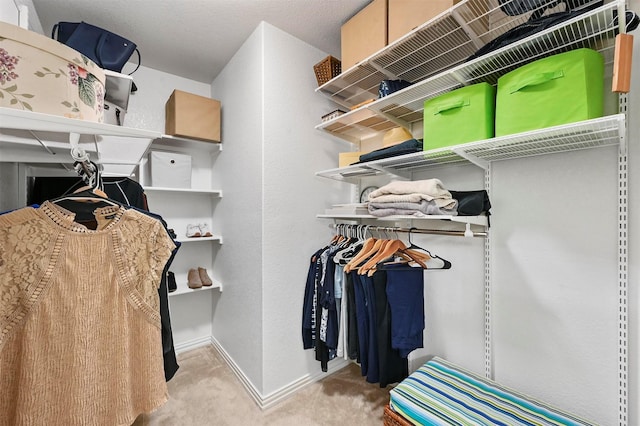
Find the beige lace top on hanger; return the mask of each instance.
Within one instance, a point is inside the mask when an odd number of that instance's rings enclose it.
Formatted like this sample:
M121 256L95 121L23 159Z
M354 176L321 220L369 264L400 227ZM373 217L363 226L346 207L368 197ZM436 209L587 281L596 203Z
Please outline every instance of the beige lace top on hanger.
M0 425L130 425L140 413L151 411L166 402L167 391L163 368L158 288L163 270L175 246L160 222L139 212L118 207L104 207L94 211L98 227L94 231L74 222L74 214L46 201L39 209L25 208L0 216Z

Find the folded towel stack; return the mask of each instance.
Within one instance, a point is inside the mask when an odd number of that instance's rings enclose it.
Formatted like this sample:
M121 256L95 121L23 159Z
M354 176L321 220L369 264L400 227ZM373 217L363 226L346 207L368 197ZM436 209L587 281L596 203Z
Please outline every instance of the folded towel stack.
M420 217L431 215L457 215L457 202L439 179L429 179L416 181L398 181L392 182L372 192L369 196L368 210L371 215L378 217L382 217L394 215L406 215Z

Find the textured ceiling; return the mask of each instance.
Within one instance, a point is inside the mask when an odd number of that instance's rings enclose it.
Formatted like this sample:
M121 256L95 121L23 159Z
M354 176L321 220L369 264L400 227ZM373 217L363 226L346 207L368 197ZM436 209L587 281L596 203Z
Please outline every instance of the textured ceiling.
M342 24L366 5L371 0L98 0L30 0L42 25L43 32L48 36L54 24L60 21L83 21L102 27L129 39L137 44L142 56L142 64L148 67L198 81L208 83L212 81L261 21L265 21L325 52L340 58L340 28ZM15 0L20 4L26 0ZM123 72L132 71L125 68Z

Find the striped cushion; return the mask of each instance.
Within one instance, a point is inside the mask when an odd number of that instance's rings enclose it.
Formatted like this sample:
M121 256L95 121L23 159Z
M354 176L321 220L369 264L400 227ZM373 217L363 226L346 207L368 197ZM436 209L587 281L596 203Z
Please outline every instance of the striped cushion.
M502 425L506 426L525 425L593 425L570 414L558 410L546 404L523 395L473 373L464 370L438 357L429 361L391 390L390 407L415 425Z

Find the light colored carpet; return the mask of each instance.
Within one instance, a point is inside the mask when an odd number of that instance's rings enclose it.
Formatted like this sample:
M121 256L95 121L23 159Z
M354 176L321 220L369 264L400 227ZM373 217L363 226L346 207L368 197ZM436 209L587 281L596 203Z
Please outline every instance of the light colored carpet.
M217 350L211 345L180 354L178 358L180 368L172 380L168 383L170 398L165 405L149 415L140 415L133 426L161 425L171 426L230 425L278 425L287 426L310 425L333 425L356 426L382 425L383 408L389 402L389 390L393 387L380 388L378 384L367 383L360 373L360 366L353 364L299 391L289 398L266 410L261 410L252 399Z

